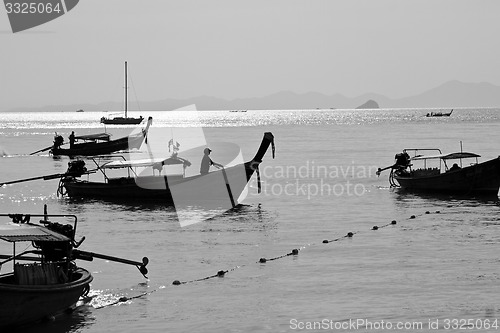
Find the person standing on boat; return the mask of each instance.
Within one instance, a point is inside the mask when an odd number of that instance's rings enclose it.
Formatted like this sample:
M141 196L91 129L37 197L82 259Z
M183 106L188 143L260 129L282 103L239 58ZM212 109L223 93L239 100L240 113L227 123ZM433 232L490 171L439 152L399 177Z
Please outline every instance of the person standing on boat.
M212 150L209 148L205 148L204 151L204 156L203 156L200 168L200 172L203 176L204 175L209 173L210 166L213 165L219 168L221 168L224 166L220 164L213 162L209 156Z
M69 137L70 147L70 148L74 148L73 147L75 140L75 135L73 130Z

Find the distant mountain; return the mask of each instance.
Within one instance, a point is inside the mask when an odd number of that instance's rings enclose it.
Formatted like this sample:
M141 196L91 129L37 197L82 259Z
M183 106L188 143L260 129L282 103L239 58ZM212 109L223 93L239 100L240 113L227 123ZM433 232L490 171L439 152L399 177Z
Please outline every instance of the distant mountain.
M284 91L259 98L242 98L230 100L207 96L203 96L186 99L168 99L135 103L130 103L129 110L138 111L138 104L141 110L162 111L174 110L188 105L195 104L198 110L268 109L352 109L364 104L371 100L381 108L416 108L433 107L437 108L478 107L500 107L500 87L487 83L466 83L454 80L414 96L396 99L391 99L382 95L371 93L352 98L349 98L339 94L328 95L312 92L300 94L288 91ZM81 109L88 111L103 111L115 112L122 109L122 102L106 102L98 104L84 104L48 106L37 108L19 108L6 111L74 111Z
M485 82L479 83L466 83L454 80L427 91L421 94L401 99L384 101L383 107L471 107L500 107L500 87Z

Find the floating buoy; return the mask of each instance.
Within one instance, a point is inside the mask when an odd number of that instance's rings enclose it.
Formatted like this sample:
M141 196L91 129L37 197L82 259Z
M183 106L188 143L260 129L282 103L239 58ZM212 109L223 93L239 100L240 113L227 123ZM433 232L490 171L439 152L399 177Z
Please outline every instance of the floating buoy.
M441 212L439 210L435 212L438 214Z
M415 215L411 215L410 219L415 219Z
M182 283L178 280L174 280L172 284L175 285L179 285Z
M322 244L323 243L325 244L328 243L330 242L327 240L323 240Z
M430 214L430 211L426 211L425 214Z
M373 226L372 230L378 230L379 228L379 227L375 225L376 226Z
M267 259L265 258L260 258L259 261L261 263L266 263Z
M293 255L298 255L298 249L293 249L291 253Z
M397 223L396 220L392 220L391 223L393 225L395 225Z
M347 235L347 237L353 237L354 234L351 232L350 231Z

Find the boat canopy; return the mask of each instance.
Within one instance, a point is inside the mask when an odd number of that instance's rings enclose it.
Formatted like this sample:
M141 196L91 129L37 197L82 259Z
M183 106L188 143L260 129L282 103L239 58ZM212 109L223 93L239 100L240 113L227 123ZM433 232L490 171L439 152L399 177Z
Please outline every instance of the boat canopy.
M18 224L16 223L8 223L10 224L0 225L0 239L10 242L29 241L71 241L68 237L53 231L43 226L40 226L29 223Z
M86 140L94 140L109 141L110 139L110 134L108 133L95 133L97 134L93 134L85 135L75 136L75 139Z
M107 163L101 166L102 169L117 169L121 168L144 167L155 167L167 165L182 165L185 167L192 165L190 162L180 157L173 156L166 159L162 158L144 159L124 161L120 160Z
M481 156L479 155L474 153L464 152L458 152L456 153L445 154L431 155L419 155L411 158L412 162L414 160L438 159L447 160L455 159L472 158L477 158Z

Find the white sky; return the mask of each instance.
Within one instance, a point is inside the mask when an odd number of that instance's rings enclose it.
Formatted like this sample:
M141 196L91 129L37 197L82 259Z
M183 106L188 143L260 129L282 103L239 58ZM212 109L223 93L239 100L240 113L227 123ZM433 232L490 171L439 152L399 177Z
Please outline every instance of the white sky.
M150 0L80 0L79 4L67 14L43 25L14 35L11 31L5 8L0 8L0 111L16 107L121 101L123 93L123 61L128 60L130 73L139 100L148 101L206 95L230 99L263 96L286 90L302 93L312 91L330 94L338 93L351 97L371 92L397 98L418 94L450 80L469 82L488 82L500 86L500 1L496 0Z

